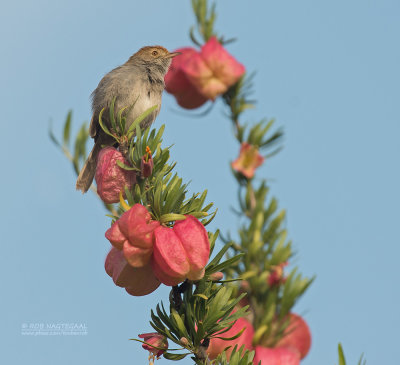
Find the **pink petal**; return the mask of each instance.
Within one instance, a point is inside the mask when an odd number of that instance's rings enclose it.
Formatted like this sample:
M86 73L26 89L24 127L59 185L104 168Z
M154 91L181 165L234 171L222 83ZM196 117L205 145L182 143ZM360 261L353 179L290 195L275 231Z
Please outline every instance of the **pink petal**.
M179 238L171 228L161 226L154 230L154 241L153 254L151 263L154 271L159 280L166 285L176 285L185 280L186 276L190 269L190 265L188 261L186 253Z
M147 265L141 268L134 268L128 264L123 255L123 252L113 247L110 251L105 261L105 269L108 275L111 276L115 284L121 287L125 287L128 293L135 296L147 295L157 289L160 283L153 273L150 265Z
M182 69L185 73L190 82L195 86L198 92L206 98L214 100L217 96L227 90L227 86L220 81L214 74L213 72L204 61L200 54L193 54L191 58L187 60L185 64L182 65Z
M151 220L151 215L143 205L139 204L135 204L133 207L123 214L121 216L118 222L120 230L128 240L130 244L136 247L151 248L153 244L153 232L155 228L159 226L159 222Z
M185 251L190 265L190 270L187 276L190 280L200 280L204 275L204 268L209 260L210 246L207 231L201 222L193 216L188 215L185 220L182 220L175 223L173 230L180 240Z
M184 48L175 50L182 53L181 54L173 58L171 65L167 73L164 78L166 86L166 91L172 94L180 93L185 92L192 86L181 67L183 63L184 63L193 55L199 53L193 48L188 47Z
M111 243L113 246L121 250L122 250L123 244L126 240L126 238L121 232L119 228L118 222L114 222L112 226L106 231L105 236Z
M205 103L208 99L201 95L188 79L181 66L193 55L199 53L193 48L188 47L175 50L182 53L182 54L173 58L172 63L167 74L165 76L166 91L174 95L179 105L184 108L191 109L199 107Z
M232 346L227 352L227 359L229 360L230 356L235 345L238 345L238 350L243 344L246 350L253 350L252 341L254 334L254 328L250 322L243 318L239 318L235 323L230 330L220 335L220 337L227 338L235 336L238 333L244 328L246 328L239 338L228 341L217 338L212 338L209 345L207 353L211 359L215 359L227 346Z
M261 361L261 365L300 365L300 359L299 354L288 349L279 347L274 348L270 348L259 346L257 346L255 350L255 356L253 362L256 365Z
M139 268L144 266L149 263L152 253L152 248L144 248L132 246L128 241L125 241L124 245L123 246L123 253L125 258L130 265L136 268Z
M245 73L245 67L240 63L231 55L227 52L225 48L219 43L216 37L211 37L206 44L202 46L201 53L203 59L207 65L212 71L215 76L228 88L237 82L241 76Z
M261 155L256 147L244 141L241 145L239 156L236 160L231 163L232 168L245 176L249 179L253 177L256 169L263 163L264 157Z
M290 322L284 333L286 334L276 345L280 347L284 347L297 350L300 354L301 358L304 358L308 353L311 346L311 333L309 327L302 317L294 313L290 313Z

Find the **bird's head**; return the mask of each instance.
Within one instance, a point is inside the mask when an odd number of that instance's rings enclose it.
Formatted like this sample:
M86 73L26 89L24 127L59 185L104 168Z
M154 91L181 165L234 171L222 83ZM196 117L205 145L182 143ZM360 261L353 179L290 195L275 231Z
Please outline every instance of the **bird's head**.
M180 54L179 52L170 52L165 48L161 46L147 46L142 48L132 56L130 58L127 63L140 63L149 66L155 66L158 68L162 68L165 74L167 72L172 60L172 58Z

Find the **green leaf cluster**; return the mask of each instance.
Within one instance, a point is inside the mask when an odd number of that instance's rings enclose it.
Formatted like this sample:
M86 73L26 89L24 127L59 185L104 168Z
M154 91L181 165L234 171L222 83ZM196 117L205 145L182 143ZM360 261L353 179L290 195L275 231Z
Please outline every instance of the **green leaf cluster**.
M291 241L287 241L287 232L284 227L285 217L285 210L278 210L277 201L273 198L264 206L269 189L264 180L255 191L252 184L248 182L246 187L241 187L239 195L240 209L237 213L245 218L238 231L239 240L228 239L227 242L232 245L233 254L245 253L244 259L226 269L227 277L246 279L249 287L245 291L249 292L249 297L254 318L253 322L256 332L254 342L266 344L273 346L281 337L284 330L288 324L286 316L298 299L305 291L314 279L305 279L297 272L297 268L293 269L280 285L269 286L268 279L274 268L287 262L292 257Z
M202 42L198 41L195 35L195 28L203 40L203 42L207 42L212 36L218 36L214 29L214 26L216 18L216 4L214 1L210 7L207 0L192 0L192 7L196 20L196 27L192 26L190 29L189 35L191 39L194 44L200 47L202 46ZM223 36L219 36L218 40L223 46L236 40L233 38L225 40Z
M192 6L196 19L198 32L202 37L205 43L214 35L214 23L216 19L216 13L215 8L217 4L213 3L210 9L209 9L207 0L192 0ZM190 37L195 44L201 47L201 43L197 41L194 35L194 27L191 27L190 32Z
M205 351L211 338L223 338L224 333L231 329L237 319L243 316L246 312L246 308L242 308L234 313L231 313L242 297L232 298L232 292L233 288L214 283L207 274L206 276L195 285L187 281L183 284L184 288L181 301L178 305L171 303L168 314L162 303L156 307L156 311L151 311L151 325L157 332L162 334L170 340L180 346L182 351L187 351L182 354L172 354L168 351L163 355L169 359L179 359L190 354L194 355L194 360L204 360L205 355ZM240 336L241 332L228 339L234 339ZM179 290L176 286L173 290Z
M71 109L68 113L64 124L62 138L62 143L55 136L51 124L48 131L51 140L65 155L72 163L74 171L78 176L81 166L87 157L86 150L86 143L89 137L88 127L86 123L83 123L77 133L73 147L71 145L71 134L72 114Z
M140 123L147 117L156 109L157 109L158 105L155 105L149 108L140 115L126 128L128 124L127 125L126 113L130 111L135 105L138 97L132 105L122 108L116 112L115 105L116 97L114 97L108 109L109 114L109 118L106 119L110 121L111 130L107 126L103 121L103 115L106 110L104 107L100 112L98 118L100 126L105 133L110 136L114 138L117 143L122 144L126 141L132 140L134 136L138 129L140 130Z
M244 111L254 108L256 102L249 97L253 92L253 83L254 73L249 75L245 74L233 85L223 95L224 103L229 107L229 111L227 115L233 122L235 124L236 128L240 128L239 118Z
M257 187L254 183L255 177L248 178L232 168L232 172L239 185L238 194L239 209L235 211L241 221L238 232L238 238L232 239L229 235L224 241L232 246L228 253L236 256L241 253L245 254L243 259L232 264L224 270L228 279L240 278L247 281L235 286L238 294L247 292L253 325L255 329L254 344L262 344L266 346L274 346L282 336L285 329L288 325L288 314L293 306L309 286L313 280L302 277L295 267L289 274L285 274L276 282L269 283L269 279L277 268L283 271L283 267L293 255L290 241L287 238L285 223L286 214L284 210L278 210L277 199L268 197L269 189L265 180L261 180ZM264 152L264 157L268 158L280 151L283 134L282 130L271 131L275 120L262 119L258 122L241 124L242 115L247 110L254 107L255 102L251 100L253 75L244 76L223 95L223 99L228 109L227 115L233 124L237 141L241 144L246 142Z
M154 219L166 224L183 219L189 214L201 220L204 225L208 224L215 216L216 211L209 213L214 204L205 202L207 194L206 190L201 193L194 194L189 197L187 190L188 184L183 181L173 170L176 164L175 163L169 164L170 151L170 147L162 148L162 136L165 128L164 124L158 131L148 128L143 132L137 124L136 129L136 138L132 138L130 142L128 155L131 166L120 166L129 170L133 170L140 171L141 162L146 153L147 146L153 152L152 157L154 165L151 176L144 178L138 175L138 181L131 192L126 191L127 200L130 206L137 203L147 206Z
M254 353L254 351L252 351L244 350L244 346L243 346L238 349L237 344L233 349L230 356L229 363L227 359L226 353L225 351L218 356L212 363L214 365L253 365Z
M165 224L172 224L177 220L185 219L185 215L192 215L200 219L205 226L214 218L217 211L211 211L213 203L206 203L207 190L188 196L187 185L173 170L177 163L168 163L170 156L170 147L162 148L162 137L166 125L161 126L159 130L147 128L143 131L140 127L140 123L155 107L150 108L143 113L130 125L129 129L125 130L126 124L126 119L124 115L126 108L116 111L114 107L115 98L110 108L111 131L102 122L103 109L99 117L100 124L104 132L115 138L116 142L126 143L128 147L126 155L129 163L125 164L120 161L116 162L120 168L136 172L137 180L131 191L126 188L125 193L129 206L139 203L147 207L154 218ZM82 164L86 159L86 144L89 138L88 129L86 123L81 126L77 135L72 153L70 147L70 137L72 113L69 112L64 125L62 142L59 142L50 127L49 134L51 139L63 152L72 163L75 171L78 176ZM148 147L150 149L153 162L153 171L150 177L144 178L141 174L141 165L143 157L146 156ZM117 210L113 205L103 204L111 212L111 216L115 221L128 208L123 202Z

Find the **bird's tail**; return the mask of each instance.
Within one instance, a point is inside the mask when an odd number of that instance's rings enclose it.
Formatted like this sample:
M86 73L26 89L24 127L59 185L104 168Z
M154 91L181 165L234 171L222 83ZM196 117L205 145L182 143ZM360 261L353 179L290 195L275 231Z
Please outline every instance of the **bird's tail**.
M80 172L76 182L76 189L81 190L83 194L88 191L91 185L95 175L97 162L97 158L101 148L100 140L97 140L84 165Z

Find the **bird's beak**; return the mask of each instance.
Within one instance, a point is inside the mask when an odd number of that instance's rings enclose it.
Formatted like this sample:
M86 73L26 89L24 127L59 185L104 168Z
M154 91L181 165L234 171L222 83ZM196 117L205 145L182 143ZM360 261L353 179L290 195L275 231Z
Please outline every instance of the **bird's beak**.
M181 54L181 52L173 52L168 54L164 57L167 58L172 58Z

